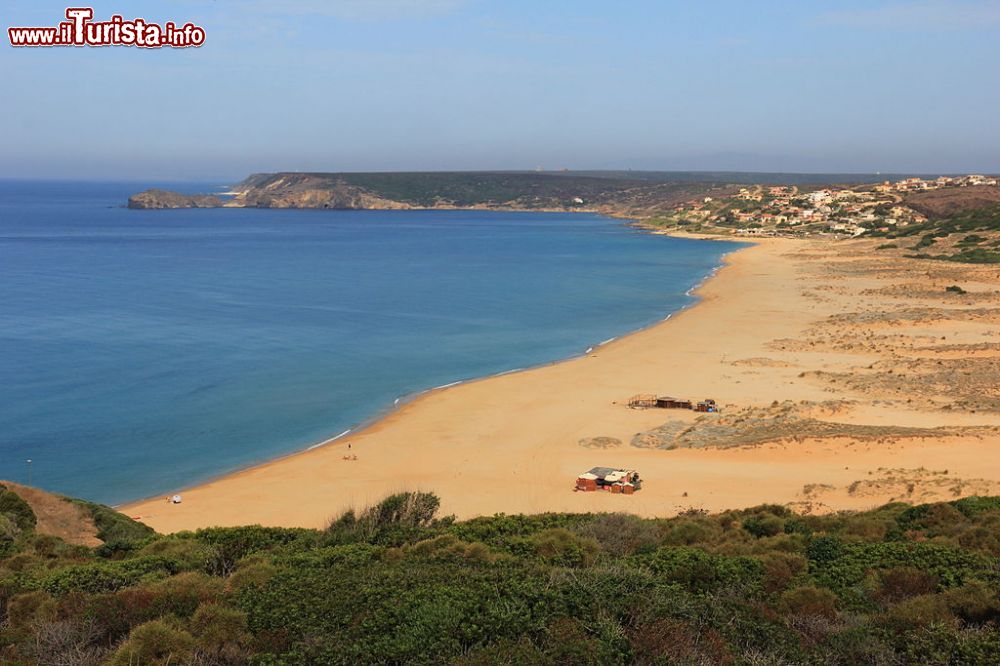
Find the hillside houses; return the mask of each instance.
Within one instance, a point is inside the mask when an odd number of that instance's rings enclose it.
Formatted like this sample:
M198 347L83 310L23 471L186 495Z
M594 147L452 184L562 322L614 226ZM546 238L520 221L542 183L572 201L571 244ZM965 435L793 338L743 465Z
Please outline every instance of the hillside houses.
M998 178L972 174L958 177L944 176L933 179L909 178L892 183L888 181L872 186L830 187L803 192L794 186L749 186L740 188L737 194L728 198L707 197L676 207L670 220L679 225L696 225L727 229L739 235L792 235L829 234L856 237L874 229L884 230L896 226L905 226L926 221L925 216L901 203L900 194L944 187L962 187L999 186Z

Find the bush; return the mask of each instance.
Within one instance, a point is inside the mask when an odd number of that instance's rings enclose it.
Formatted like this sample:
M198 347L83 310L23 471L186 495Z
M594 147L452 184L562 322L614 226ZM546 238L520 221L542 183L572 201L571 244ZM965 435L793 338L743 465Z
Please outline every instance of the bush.
M547 562L561 566L576 567L588 566L593 563L601 547L596 540L580 536L564 528L552 528L538 533L528 538L526 543L530 546L533 552Z
M589 636L578 620L568 618L560 618L552 622L548 628L546 656L557 664L573 664L601 666L606 663L608 655L602 654L607 649L602 643Z
M190 617L202 603L215 600L221 596L225 585L224 581L219 578L196 572L184 572L153 584L147 588L154 596L154 603L160 615L171 615L182 618Z
M189 536L187 537L167 537L158 539L149 543L137 551L137 556L157 556L173 562L177 571L192 570L210 570L216 552L212 547Z
M486 545L481 543L470 543L462 541L452 534L445 534L397 549L393 549L386 555L391 559L403 556L430 560L475 563L488 563L493 561L497 558Z
M0 662L14 664L187 664L208 666L323 663L600 664L812 664L993 663L1000 646L1000 578L993 553L1000 533L1000 498L971 498L929 506L888 505L869 512L796 517L782 507L766 506L709 516L701 512L650 520L615 514L501 515L459 523L434 518L432 504L398 498L352 518L353 525L329 531L253 527L216 529L149 539L113 553L118 560L99 559L104 550L70 546L54 537L29 533L16 538L23 551L0 561ZM685 545L652 547L661 540Z
M4 514L0 514L0 557L6 557L14 552L16 540L21 533L20 529L11 518Z
M738 586L750 593L763 588L764 567L760 560L751 557L714 555L693 547L665 547L658 550L653 557L650 564L653 571L662 576L666 581L679 584L695 594L702 594L716 590L723 586Z
M247 628L246 613L217 603L207 603L198 607L190 623L195 636L198 649L212 658L215 662L234 663L243 663L246 659L248 648L252 640Z
M757 538L774 536L784 531L784 520L781 518L772 514L767 513L753 516L743 521L742 528Z
M772 552L760 558L764 569L764 577L763 582L764 590L770 593L777 593L787 588L791 582L807 570L808 562L805 557L796 554L780 552Z
M426 529L431 527L440 504L439 498L432 493L414 492L397 493L366 509L359 517L353 510L349 510L333 521L327 528L327 532L335 543L348 543L362 541L397 546L426 536Z
M214 575L227 576L233 572L240 560L254 554L292 546L306 547L320 543L320 534L312 530L297 528L276 528L254 525L243 527L201 529L193 533L181 533L178 537L191 538L210 547L206 571Z
M185 663L194 653L195 641L191 634L162 620L154 620L135 628L127 639L116 651L109 662L109 666L134 666L138 664L145 666L174 666Z
M959 588L948 591L944 596L949 608L954 614L965 622L978 624L990 622L1000 623L1000 595L996 586L980 582L971 582Z
M722 537L723 529L719 522L705 517L681 517L670 523L663 537L663 544L676 546L700 544L705 545L712 543Z
M937 587L937 580L934 575L911 566L900 566L890 568L881 572L879 586L876 596L883 602L894 603L911 597L929 594L935 591Z
M37 519L29 504L16 493L5 487L7 486L0 485L0 515L4 515L14 522L18 529L22 531L26 531L34 529L37 523Z
M724 638L713 628L699 626L692 622L671 618L659 618L647 624L641 624L634 629L630 637L630 641L636 663L643 664L675 663L684 664L710 664L719 665L732 664L734 659Z
M240 563L226 581L226 592L233 594L245 588L263 586L278 572L279 568L266 559L253 557Z
M49 595L41 591L33 591L13 596L7 603L7 618L13 630L22 630L29 629L35 622L50 621L55 618L57 607L55 600Z
M949 608L946 599L940 595L923 595L905 600L893 606L883 615L882 624L888 628L898 632L927 628L933 625L938 625L956 626L956 619Z
M659 532L654 523L631 515L619 513L599 515L591 521L580 526L575 530L582 536L596 540L604 552L615 557L619 557L644 552L652 552L659 544Z
M45 577L41 582L41 587L52 594L62 595L72 591L88 593L112 592L143 582L165 578L176 572L175 563L163 557L144 557L123 561L101 562L65 567Z
M799 615L816 616L832 620L837 617L837 596L827 589L810 586L788 590L781 595L781 607L786 615L794 616Z

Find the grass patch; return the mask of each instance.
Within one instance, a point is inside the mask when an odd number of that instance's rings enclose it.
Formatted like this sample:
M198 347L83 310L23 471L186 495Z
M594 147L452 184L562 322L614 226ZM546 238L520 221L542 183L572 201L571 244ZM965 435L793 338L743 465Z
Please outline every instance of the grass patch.
M107 506L79 499L66 498L67 501L82 507L91 515L97 528L97 537L106 544L117 545L127 545L140 543L155 535L155 531L151 528L130 518Z

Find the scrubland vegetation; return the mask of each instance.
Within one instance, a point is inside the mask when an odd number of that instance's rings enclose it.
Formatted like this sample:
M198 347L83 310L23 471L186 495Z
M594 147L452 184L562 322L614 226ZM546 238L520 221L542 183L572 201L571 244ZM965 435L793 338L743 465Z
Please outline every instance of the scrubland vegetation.
M910 248L922 252L903 255L912 258L934 259L964 263L1000 263L1000 238L995 237L1000 230L1000 205L991 205L958 213L942 219L932 219L924 223L882 232L873 232L869 235L897 239L902 239L920 236L919 241ZM921 251L939 245L944 246L942 252L930 253Z
M106 543L96 549L74 546L35 531L30 508L9 491L0 491L0 612L0 662L7 664L465 664L989 664L1000 654L1000 497L976 497L917 507L897 503L864 513L800 517L777 505L711 515L693 511L675 518L648 520L620 514L497 516L461 522L437 517L438 498L425 493L397 494L366 510L339 516L326 531L248 526L159 536L119 515L113 519L92 508Z

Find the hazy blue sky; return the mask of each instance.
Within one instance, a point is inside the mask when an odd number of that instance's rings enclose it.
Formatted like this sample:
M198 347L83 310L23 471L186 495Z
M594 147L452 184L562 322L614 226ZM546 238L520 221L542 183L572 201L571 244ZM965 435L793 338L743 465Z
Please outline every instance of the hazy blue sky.
M1000 171L1000 1L795 1L385 0L182 0L94 2L97 20L117 13L158 22L191 20L207 28L207 44L199 49L74 48L16 49L0 46L0 176L159 179L237 179L253 171L571 168L716 169L812 171ZM56 25L67 4L40 0L4 0L3 25Z

